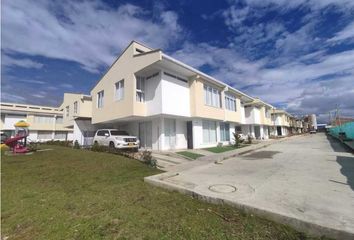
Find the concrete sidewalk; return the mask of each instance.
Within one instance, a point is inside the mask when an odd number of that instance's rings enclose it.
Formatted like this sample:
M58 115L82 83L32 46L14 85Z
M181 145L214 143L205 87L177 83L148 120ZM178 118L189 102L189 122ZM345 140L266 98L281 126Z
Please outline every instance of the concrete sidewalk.
M216 160L209 156L201 158L190 163L204 162L204 164L191 165L169 172L145 178L149 183L169 189L179 191L209 202L216 203L228 204L282 223L290 225L299 230L320 236L324 235L339 239L354 239L354 158L352 154L347 152L340 143L334 142L323 134L318 134L299 137L288 138L268 146L264 145L262 149L245 152L231 153L226 152Z

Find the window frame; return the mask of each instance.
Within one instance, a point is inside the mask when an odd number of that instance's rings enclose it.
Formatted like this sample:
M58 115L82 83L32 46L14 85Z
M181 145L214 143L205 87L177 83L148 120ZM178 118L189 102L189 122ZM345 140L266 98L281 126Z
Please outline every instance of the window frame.
M136 101L139 102L145 102L145 84L146 78L141 76L136 76ZM137 83L140 82L139 84ZM139 86L140 88L137 87Z
M120 101L124 99L125 84L124 79L122 79L118 81L114 84L114 101Z
M225 142L229 142L230 140L230 124L227 122L220 122L219 126L220 140L220 141Z
M237 98L234 96L230 94L226 93L225 96L225 109L227 109L229 111L237 112ZM231 107L233 104L234 108L234 109Z
M217 130L216 121L208 120L202 120L202 124L203 144L212 144L217 142ZM207 132L207 136L208 140L206 141L205 129ZM207 125L207 128L204 127Z
M204 96L204 105L217 108L222 108L221 99L221 92L220 90L205 83L204 84L203 88Z
M104 90L100 90L102 91L97 92L97 102L96 107L99 108L103 108L104 106ZM101 102L100 100L101 98Z
M75 101L73 104L73 110L74 114L77 114L78 112L78 101Z
M66 111L66 112L65 116L68 117L69 117L70 107L69 105L65 107Z

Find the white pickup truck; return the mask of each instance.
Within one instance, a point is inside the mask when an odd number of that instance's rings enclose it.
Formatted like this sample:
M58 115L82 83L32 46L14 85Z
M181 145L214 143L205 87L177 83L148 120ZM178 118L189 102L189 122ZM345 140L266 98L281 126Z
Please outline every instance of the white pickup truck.
M135 136L131 136L125 131L114 129L100 129L98 130L97 130L94 137L93 142L98 144L101 145L108 146L112 148L125 149L132 149L138 150L140 144L139 139Z

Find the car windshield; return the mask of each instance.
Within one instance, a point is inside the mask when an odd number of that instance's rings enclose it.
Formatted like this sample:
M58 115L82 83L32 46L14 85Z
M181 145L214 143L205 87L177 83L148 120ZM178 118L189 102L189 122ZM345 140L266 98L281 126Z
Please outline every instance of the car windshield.
M129 135L126 131L122 131L115 130L111 131L111 133L112 136L125 135Z

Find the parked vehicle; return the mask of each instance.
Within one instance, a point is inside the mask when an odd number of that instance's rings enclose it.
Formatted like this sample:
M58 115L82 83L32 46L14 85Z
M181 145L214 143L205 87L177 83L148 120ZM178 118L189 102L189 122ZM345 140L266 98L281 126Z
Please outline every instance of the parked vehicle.
M125 131L114 129L100 129L98 130L97 130L94 137L93 142L99 144L99 145L108 146L112 148L125 149L132 149L138 150L140 144L139 139L135 136L131 136Z

